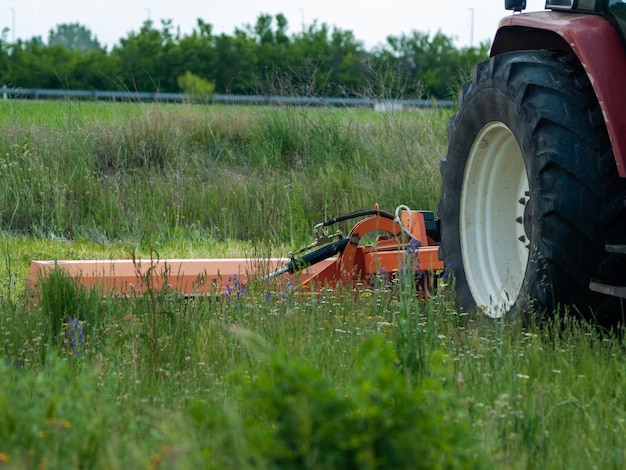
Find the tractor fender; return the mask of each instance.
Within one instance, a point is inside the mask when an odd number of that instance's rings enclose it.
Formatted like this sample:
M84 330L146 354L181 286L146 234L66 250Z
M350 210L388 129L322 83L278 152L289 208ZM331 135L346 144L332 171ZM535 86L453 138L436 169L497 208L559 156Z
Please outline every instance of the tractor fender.
M513 51L550 49L575 54L585 69L597 97L610 138L619 176L626 179L626 89L623 85L626 74L626 57L621 40L611 23L604 17L596 15L544 11L511 15L501 20L491 50L491 56Z

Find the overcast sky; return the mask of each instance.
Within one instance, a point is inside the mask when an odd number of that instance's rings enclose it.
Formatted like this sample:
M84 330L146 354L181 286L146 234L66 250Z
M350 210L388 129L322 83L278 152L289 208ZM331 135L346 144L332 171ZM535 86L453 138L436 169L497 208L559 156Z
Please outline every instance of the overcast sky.
M456 47L475 45L493 37L499 19L510 13L504 10L504 0L387 0L366 2L362 0L140 0L0 0L0 29L9 28L6 39L11 42L14 37L25 39L40 35L46 41L49 30L62 23L79 23L89 28L103 44L110 48L131 31L138 31L145 20L152 19L158 27L161 19L172 19L174 27L179 27L182 34L189 34L196 25L196 19L200 18L214 26L214 33L232 34L235 28L254 23L259 14L266 13L272 15L283 13L289 21L289 33L300 31L302 24L309 25L315 20L345 30L352 31L368 50L381 43L390 35L395 36L415 30L433 34L440 30L446 35L454 38ZM542 10L545 0L528 0L528 10Z

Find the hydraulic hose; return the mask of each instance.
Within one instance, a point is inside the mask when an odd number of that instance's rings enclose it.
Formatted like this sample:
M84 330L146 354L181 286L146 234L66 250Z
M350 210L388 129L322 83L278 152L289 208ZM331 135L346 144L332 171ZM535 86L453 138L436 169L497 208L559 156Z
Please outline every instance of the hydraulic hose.
M326 227L347 220L373 215L378 215L382 217L394 220L395 218L394 214L389 213L389 212L376 209L370 209L366 210L361 210L348 213L318 224L316 227Z
M260 279L266 280L287 272L293 274L297 272L337 254L342 253L349 241L349 238L339 238L333 242L307 254L299 258L292 258L288 264L283 268L282 268Z
M326 259L339 253L343 252L349 240L348 238L340 238L331 243L305 255L300 258L293 258L286 266L287 271L292 274Z

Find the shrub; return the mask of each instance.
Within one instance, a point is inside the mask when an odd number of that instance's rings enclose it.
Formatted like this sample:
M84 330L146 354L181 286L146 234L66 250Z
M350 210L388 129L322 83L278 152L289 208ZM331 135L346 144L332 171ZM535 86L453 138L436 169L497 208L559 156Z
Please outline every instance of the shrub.
M244 385L243 390L248 405L245 428L249 442L248 449L255 449L261 455L247 456L247 462L260 460L269 467L292 468L428 468L475 468L480 465L472 450L474 446L467 424L459 415L461 406L436 377L413 381L399 371L395 350L379 337L372 337L364 343L353 377L345 389L335 385L317 370L305 362L288 360L282 353L270 352L267 367L255 380ZM253 333L245 332L241 336L259 353L260 340L249 341ZM441 367L434 363L431 368L436 376Z
M184 75L177 77L177 82L178 86L182 92L188 95L190 101L194 103L201 103L205 104L211 101L215 91L215 84L186 70Z

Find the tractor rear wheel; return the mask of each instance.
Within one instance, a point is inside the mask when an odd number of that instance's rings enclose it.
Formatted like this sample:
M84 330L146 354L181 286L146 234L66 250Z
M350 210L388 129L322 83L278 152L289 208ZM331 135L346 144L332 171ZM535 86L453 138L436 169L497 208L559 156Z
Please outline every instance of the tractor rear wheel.
M493 318L532 314L553 314L559 304L575 305L580 311L599 306L600 298L588 290L589 280L611 262L604 252L605 238L623 209L624 185L618 176L602 114L585 71L574 57L549 51L520 51L496 56L476 67L473 79L461 89L459 112L450 120L448 153L441 163L443 188L439 211L441 222L440 256L454 273L457 305L468 312L480 311Z

